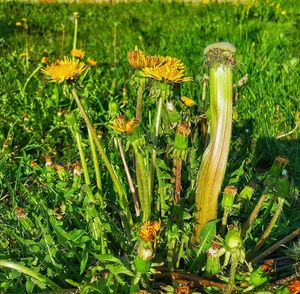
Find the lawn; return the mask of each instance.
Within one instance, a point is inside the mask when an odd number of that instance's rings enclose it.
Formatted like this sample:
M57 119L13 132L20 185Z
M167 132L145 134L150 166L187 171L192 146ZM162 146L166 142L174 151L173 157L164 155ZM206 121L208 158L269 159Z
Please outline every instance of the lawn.
M255 4L202 4L153 1L125 4L32 4L7 1L0 5L0 103L0 293L72 293L79 289L81 293L284 293L300 293L299 267L300 189L300 90L299 86L300 10L294 1L259 1ZM216 83L219 100L224 90L229 93L231 106L225 101L215 103L213 71L221 62L208 62L203 50L214 42L231 54L220 68L228 68L227 86ZM208 218L197 232L199 210ZM222 143L210 157L215 134ZM53 75L65 64L57 80ZM143 66L148 62L157 62L155 66ZM219 42L229 42L235 46L236 52L229 45ZM210 171L210 166L217 168L213 176Z

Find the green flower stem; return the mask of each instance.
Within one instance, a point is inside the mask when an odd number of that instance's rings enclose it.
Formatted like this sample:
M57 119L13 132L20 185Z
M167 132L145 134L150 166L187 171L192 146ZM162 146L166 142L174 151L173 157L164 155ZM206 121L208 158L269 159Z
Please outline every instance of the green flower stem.
M227 225L227 224L229 213L228 211L224 211L223 218L222 216L222 221L220 231L220 235L223 236L224 236Z
M265 231L254 248L248 252L247 256L247 260L251 260L262 246L263 245L270 234L278 219L282 210L284 202L284 199L280 197L278 197L278 201L276 210L272 218Z
M143 91L144 93L146 79L144 77L140 77L138 80L139 82L137 96L136 114L136 119L137 121L141 121L142 117L142 105Z
M166 90L162 90L162 94L160 98L159 99L157 106L157 110L155 126L155 130L154 145L152 151L151 162L150 171L149 186L149 190L150 196L152 193L153 185L157 159L157 146L160 126L161 122L161 118L163 102L166 98L167 94L167 91Z
M267 196L267 194L265 193L263 193L255 207L249 217L242 229L241 234L242 237L245 237L246 234L253 221L255 220L264 202Z
M21 91L21 93L24 97L25 94L25 91L28 83L31 79L41 68L41 66L38 66L30 75L27 79Z
M101 143L86 113L83 106L80 101L75 89L72 89L72 93L77 104L88 128L90 131L97 148L101 156L110 175L115 186L116 190L120 197L120 203L121 207L125 210L125 213L129 223L132 224L132 219L130 211L127 202L126 196L121 183L118 178L111 164Z
M181 185L181 176L182 164L182 160L180 159L175 159L174 161L174 165L176 170L175 175L175 203L178 204L180 203Z
M89 175L86 161L84 151L82 145L82 137L79 131L76 131L75 135L76 139L77 146L79 151L81 163L84 175L84 177L86 185L90 185L91 183Z
M4 267L13 269L18 271L19 272L27 275L30 276L38 281L43 283L47 285L50 288L54 290L62 290L62 288L56 284L46 277L41 274L34 271L24 266L17 263L11 262L8 260L0 259L0 267Z
M117 138L117 142L120 154L124 167L128 182L129 186L131 192L134 205L135 209L136 216L138 217L140 214L140 206L138 198L136 194L136 192L132 179L126 160L124 152L120 138Z
M99 195L101 195L101 199L99 199L101 207L104 205L102 197L102 184L100 171L97 154L96 151L95 143L94 143L92 135L90 130L88 128L88 132L90 147L91 147L92 155L94 166L95 173L96 177L96 181L97 187L99 191Z
M217 43L209 46L204 51L206 55L207 62L210 67L210 86L211 120L211 125L210 142L203 155L198 175L195 199L195 217L196 223L193 238L193 244L196 245L200 242L200 233L205 224L217 217L217 213L218 199L222 184L226 168L231 138L232 120L232 66L235 50L233 45L226 43Z
M138 189L140 204L141 202L141 207L143 214L143 221L147 221L150 219L151 211L151 201L152 203L151 195L149 192L149 181L146 165L145 167L144 156L140 148L133 143L134 153L135 153L136 167L136 172Z
M78 26L78 18L79 16L77 12L75 12L73 13L74 23L74 28L73 43L73 50L76 49L77 43Z
M237 253L233 253L231 257L231 265L229 277L228 285L225 293L228 294L232 293L234 286L236 271L238 264L238 260L236 254Z

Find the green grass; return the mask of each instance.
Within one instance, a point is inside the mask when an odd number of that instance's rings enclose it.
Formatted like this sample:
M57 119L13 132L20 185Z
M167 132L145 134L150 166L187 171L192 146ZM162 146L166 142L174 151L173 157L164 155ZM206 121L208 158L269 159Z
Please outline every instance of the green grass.
M248 73L248 82L236 92L234 107L233 136L224 185L235 182L239 192L250 179L255 178L259 184L252 205L252 209L263 188L265 176L276 156L283 155L289 158L288 172L292 190L277 225L264 248L282 238L299 226L300 218L294 208L299 204L300 176L300 153L299 130L280 139L275 138L295 128L295 115L300 109L299 69L300 11L295 1L263 2L253 7L225 4L197 5L148 1L139 4L93 5L34 5L11 2L1 3L0 12L0 192L0 259L10 259L46 276L63 288L76 287L78 283L91 282L93 274L97 274L98 282L94 283L100 293L128 293L133 273L132 264L136 252L137 224L131 228L133 232L130 238L126 234L122 211L116 205L117 195L112 186L109 174L102 170L103 192L107 201L105 209L94 203L87 189L82 188L84 179L75 179L70 171L60 177L55 171L44 167L44 154L51 154L53 162L67 166L80 159L74 138L64 119L64 115L59 115L63 110L74 111L84 138L84 148L89 157L87 131L77 112L75 103L64 96L62 87L48 82L40 71L27 80L40 63L41 56L48 56L51 62L71 53L73 38L72 12L79 12L78 47L99 62L98 66L90 71L80 86L79 94L87 100L89 116L103 133L103 140L106 150L120 177L126 181L116 146L111 138L106 124L113 115L109 109L112 102L120 103L121 111L129 119L135 114L136 90L132 82L133 72L127 60L127 52L136 45L146 53L172 56L181 59L187 67L188 74L195 80L182 86L181 94L197 100L198 108L189 110L190 120L201 111L206 111L209 117L209 101L201 102L202 78L207 71L204 65L203 49L212 42L228 41L237 47L237 63L234 76L236 82ZM170 256L168 251L176 237L188 240L191 232L194 197L193 182L201 155L198 149L194 154L195 161L191 160L191 170L183 173L183 187L186 192L186 199L181 206L165 210L163 246L157 254L157 263ZM37 293L46 287L47 282L31 279L17 271L0 266L0 293ZM269 210L273 212L275 208L272 201L265 204L263 216L256 221L253 235L249 236L246 245L250 249L265 228ZM105 256L92 234L95 218L99 214L109 245ZM165 151L161 151L159 164L160 182L169 184L170 160L165 164L162 159ZM14 24L22 18L27 18L28 27L27 34L29 57L28 67L20 54L25 51L26 31ZM188 269L188 250L183 246L184 254L175 266L183 269ZM30 220L19 221L15 212L17 207L24 207ZM155 104L152 97L144 104L154 118ZM117 64L114 68L114 31L116 27L117 33ZM247 209L232 219L244 222L251 210ZM36 160L39 166L36 170L30 167L30 160ZM112 273L109 282L103 278L103 271ZM171 225L181 213L180 221L176 228ZM144 119L149 123L148 114L144 114ZM167 207L172 206L166 197ZM204 145L195 144L202 150ZM97 190L92 186L92 195ZM93 169L91 160L88 168ZM68 283L66 279L76 281Z

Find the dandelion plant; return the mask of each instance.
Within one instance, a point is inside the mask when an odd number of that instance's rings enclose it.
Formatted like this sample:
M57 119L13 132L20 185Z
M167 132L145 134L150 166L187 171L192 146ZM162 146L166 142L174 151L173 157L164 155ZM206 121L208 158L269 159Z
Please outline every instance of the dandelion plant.
M205 224L217 217L217 211L218 199L226 168L231 138L232 118L232 70L234 63L234 54L236 50L232 44L226 43L216 43L210 45L205 48L204 53L206 57L206 63L209 67L210 89L211 120L210 127L210 142L203 155L198 175L195 200L195 217L196 223L194 231L193 242L196 246L199 240L200 232Z

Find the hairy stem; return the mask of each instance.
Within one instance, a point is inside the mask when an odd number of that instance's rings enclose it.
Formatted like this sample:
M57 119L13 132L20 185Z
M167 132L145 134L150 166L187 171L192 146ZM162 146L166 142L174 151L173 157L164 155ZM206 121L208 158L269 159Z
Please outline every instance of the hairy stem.
M263 234L258 242L254 248L248 252L247 256L247 260L251 260L255 255L256 253L262 246L263 245L270 234L278 219L282 210L284 202L284 199L280 197L278 197L278 201L276 210L271 220Z
M252 212L242 229L241 234L242 237L245 237L246 234L253 221L255 220L266 198L267 194L263 193L263 194L260 198L258 202Z

